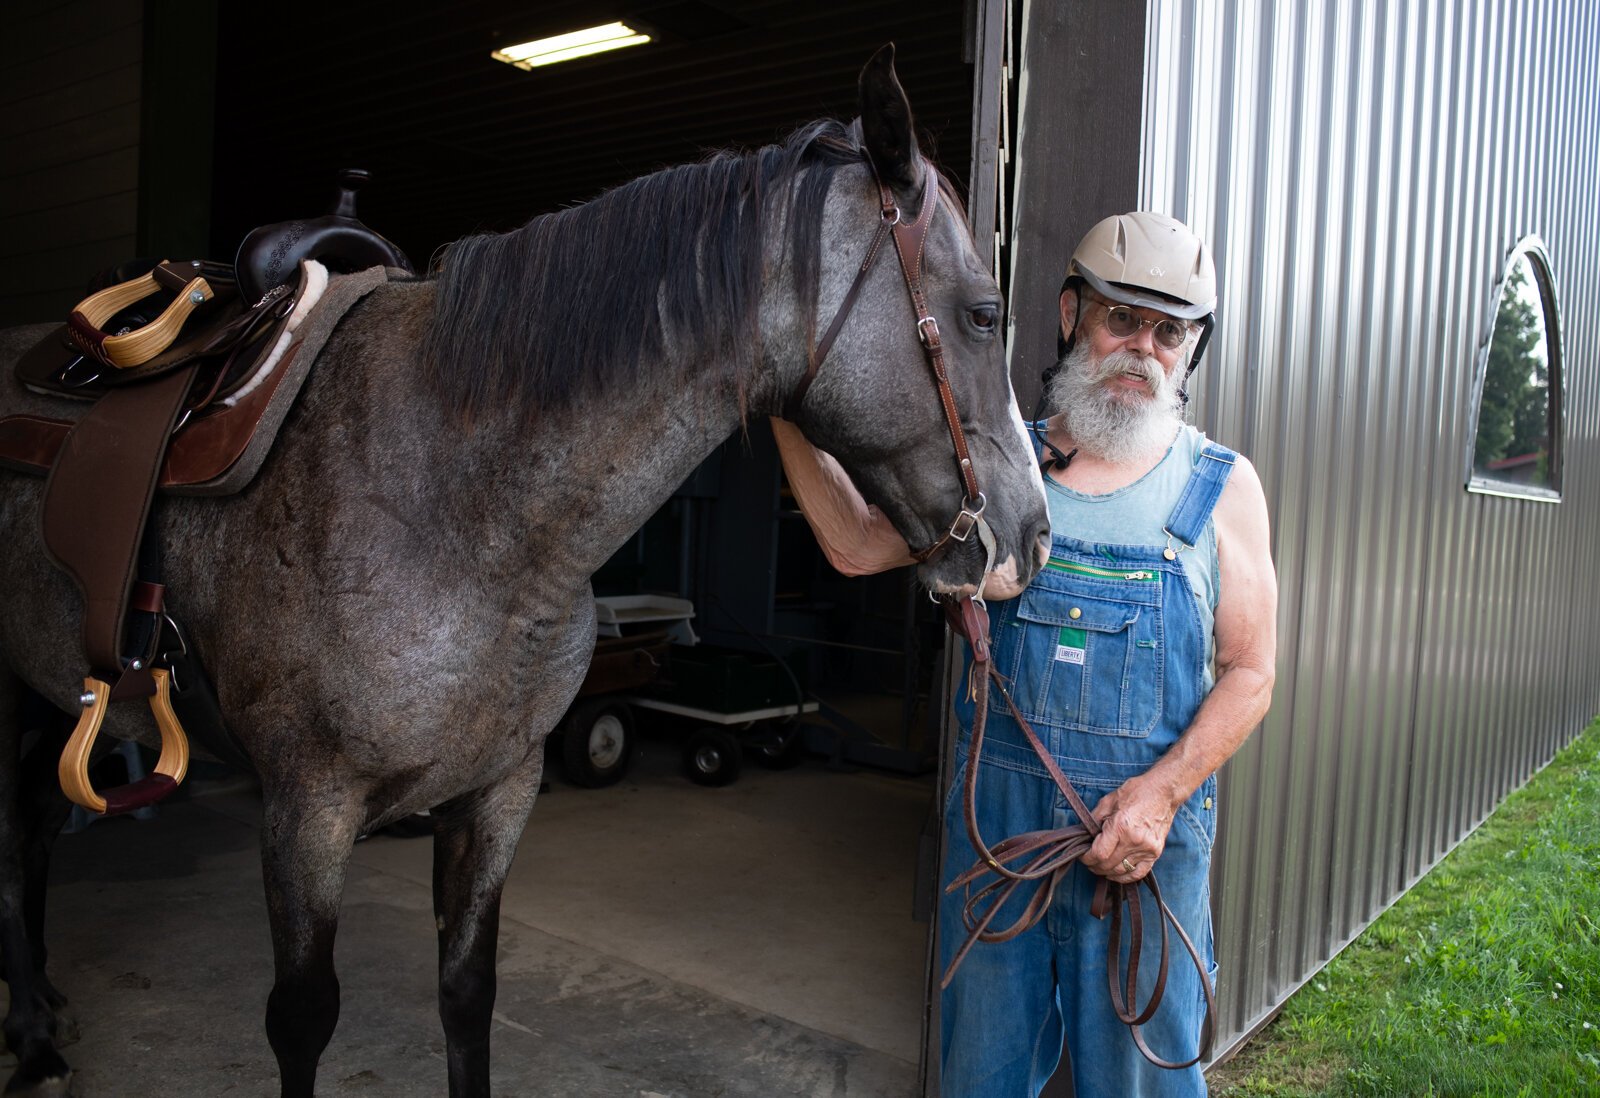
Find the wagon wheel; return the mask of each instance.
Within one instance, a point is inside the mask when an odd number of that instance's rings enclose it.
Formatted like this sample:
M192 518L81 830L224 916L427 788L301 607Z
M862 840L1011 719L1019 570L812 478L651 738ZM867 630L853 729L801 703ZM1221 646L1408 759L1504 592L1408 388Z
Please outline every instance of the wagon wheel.
M738 740L731 732L719 726L709 725L697 730L690 735L684 746L682 759L685 776L697 784L708 786L725 786L734 782L741 772L743 752Z
M615 784L624 776L631 762L635 744L632 712L626 703L602 698L577 702L563 722L563 758L567 779L574 785L589 788L598 788Z
M765 768L773 770L786 770L798 766L804 759L806 743L804 726L795 718L779 723L775 723L764 730L760 738L752 742L751 754L757 763Z

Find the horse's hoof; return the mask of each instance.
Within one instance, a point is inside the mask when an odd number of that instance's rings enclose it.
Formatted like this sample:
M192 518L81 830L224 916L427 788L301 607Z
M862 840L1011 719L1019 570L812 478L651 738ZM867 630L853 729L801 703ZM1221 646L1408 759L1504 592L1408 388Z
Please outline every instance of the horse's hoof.
M25 1071L20 1068L12 1075L3 1092L7 1098L71 1098L72 1071L63 1060L52 1052L48 1058L41 1057L42 1060L54 1061L33 1064Z

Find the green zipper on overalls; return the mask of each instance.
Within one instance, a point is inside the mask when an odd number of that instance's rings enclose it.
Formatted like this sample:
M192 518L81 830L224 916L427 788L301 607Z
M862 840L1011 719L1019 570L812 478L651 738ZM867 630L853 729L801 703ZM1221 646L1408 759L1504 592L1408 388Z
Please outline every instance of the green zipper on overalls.
M1156 572L1147 570L1121 571L1104 569L1072 562L1051 558L1046 566L1053 570L1110 579L1143 581L1152 582L1159 580Z

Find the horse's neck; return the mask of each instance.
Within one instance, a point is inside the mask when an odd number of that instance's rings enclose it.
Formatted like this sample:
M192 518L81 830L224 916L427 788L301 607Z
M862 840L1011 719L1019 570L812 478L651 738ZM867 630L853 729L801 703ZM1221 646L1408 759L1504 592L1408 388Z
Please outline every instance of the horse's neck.
M638 392L603 394L522 425L513 415L475 428L470 444L476 455L472 465L493 481L487 493L474 488L473 514L462 519L471 525L504 530L504 565L536 575L540 584L581 585L663 504L693 471L739 424L738 396L717 371L685 372L666 362L643 376L671 380L651 383Z

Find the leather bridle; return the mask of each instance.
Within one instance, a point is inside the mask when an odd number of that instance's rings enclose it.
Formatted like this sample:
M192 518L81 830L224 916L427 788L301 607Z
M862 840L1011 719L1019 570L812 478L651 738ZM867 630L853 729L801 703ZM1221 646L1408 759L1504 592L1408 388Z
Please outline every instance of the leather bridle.
M863 152L879 190L881 216L868 249L849 288L819 342L808 353L807 369L789 400L785 415L794 420L805 396L850 313L887 237L892 237L916 319L917 333L930 367L952 443L965 494L961 509L947 531L928 547L911 553L918 564L935 560L957 542L964 542L981 522L986 501L979 487L947 371L938 323L929 308L923 288L923 250L939 196L937 174L931 163L924 161L924 182L921 204L915 220L906 221L891 189L881 178L874 163Z
M1102 828L1014 703L991 659L980 583L979 598L946 596L942 601L954 631L966 639L973 653L969 684L975 707L962 799L966 830L980 860L953 880L946 891L969 887L992 874L995 879L970 892L962 914L968 934L941 980L945 988L975 942L1003 942L1018 936L1042 920L1064 875L1089 849ZM1142 880L1126 885L1100 877L1090 911L1097 918L1111 915L1106 964L1111 1005L1118 1018L1129 1026L1138 1050L1156 1067L1186 1069L1208 1056L1213 1039L1214 993L1198 951L1162 899L1153 868ZM929 308L923 289L923 249L939 195L936 170L924 160L924 185L918 217L908 223L873 162L864 154L879 189L881 219L854 279L818 344L808 354L807 369L787 403L786 417L795 419L805 396L855 304L886 237L892 237L916 319L916 324L949 430L965 495L960 513L942 537L911 556L920 563L933 560L980 528L980 540L993 547L983 517L985 498L980 491L947 372L938 325ZM976 823L976 785L987 720L991 681L1080 822L1069 827L1024 833L987 847ZM1151 1051L1140 1030L1163 1000L1168 968L1168 927L1175 932L1200 974L1207 1009L1198 1053L1183 1062L1166 1061ZM1144 1006L1136 1003L1143 932L1140 887L1150 890L1163 923L1158 974ZM1039 884L1021 916L1009 928L990 930L990 924L1018 887L1027 881ZM1130 938L1126 965L1121 962L1122 924L1126 916Z

